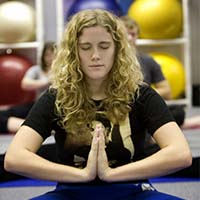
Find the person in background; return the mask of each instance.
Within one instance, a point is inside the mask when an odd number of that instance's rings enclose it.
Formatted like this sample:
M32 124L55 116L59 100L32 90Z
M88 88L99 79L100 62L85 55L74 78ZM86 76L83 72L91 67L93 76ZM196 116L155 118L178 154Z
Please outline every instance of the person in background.
M149 86L143 82L143 76L135 53L128 40L125 27L118 17L105 10L95 9L81 11L73 16L68 23L62 40L58 48L58 52L52 66L52 86L39 99L32 108L23 124L15 135L6 153L4 167L8 171L33 178L58 182L56 189L34 198L42 200L47 199L107 199L111 200L118 199L181 199L181 198L159 192L151 185L148 179L171 173L191 165L191 153L186 140L181 130L174 120L163 98ZM45 139L50 136L54 129L59 163L49 161L36 154ZM145 157L143 153L144 140L146 131L150 133L160 147L160 150L151 156Z
M39 65L35 65L29 68L26 72L22 80L21 85L22 88L27 91L35 91L36 93L36 101L42 93L48 88L50 83L49 80L51 65L55 55L55 43L53 42L46 42L44 45L41 57L41 61ZM23 122L28 113L35 101L35 100L32 102L26 103L24 104L11 107L9 109L0 111L0 133L15 133L19 128Z
M150 56L139 51L137 51L137 57L141 65L142 71L144 75L144 81L150 85L154 84L155 87L154 88L164 99L169 100L171 99L171 90L168 82L165 78L162 72L159 64ZM136 42L138 38L139 34L139 27L137 23L133 19L128 16L122 16L121 18L125 25L127 29L128 33L128 37L131 44L136 48Z
M170 86L168 82L165 78L162 72L160 65L150 56L139 51L137 51L137 57L141 65L142 70L144 75L144 81L150 85L153 85L155 90L166 100L171 100L172 97L171 92ZM186 118L185 111L183 106L174 105L170 105L169 107L177 123L182 129L199 128L200 128L200 117L199 115ZM133 47L137 48L137 46L136 42L138 38L140 30L139 31L139 26L135 20L126 15L127 16L122 16L120 17L123 22L125 25L128 32L128 37L130 42L133 46Z

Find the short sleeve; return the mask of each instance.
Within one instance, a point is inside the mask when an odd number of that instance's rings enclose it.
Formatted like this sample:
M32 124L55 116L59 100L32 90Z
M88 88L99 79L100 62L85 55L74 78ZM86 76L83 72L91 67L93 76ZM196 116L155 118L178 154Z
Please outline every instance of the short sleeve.
M23 124L30 127L36 131L45 139L51 135L52 128L53 124L53 122L55 122L56 115L54 114L55 96L55 92L48 90L36 101L36 102L31 109Z
M24 76L24 78L33 79L37 79L38 75L40 72L41 71L40 66L36 65L35 65L31 67L26 71L26 72Z
M138 58L141 65L142 70L144 74L144 76L145 82L149 84L149 85L153 83L157 83L161 81L165 80L165 78L162 72L161 67L152 57L146 54L140 53L139 55L138 53Z
M154 59L150 57L149 59L152 67L151 70L152 76L151 74L152 79L152 83L157 83L161 81L165 80L165 78L161 69L161 67Z
M139 108L140 112L139 111L140 118L150 134L153 135L156 130L166 123L173 121L175 121L168 107L162 97L155 91L150 87L146 85L147 86L142 86L140 89L139 97L136 100L136 104Z

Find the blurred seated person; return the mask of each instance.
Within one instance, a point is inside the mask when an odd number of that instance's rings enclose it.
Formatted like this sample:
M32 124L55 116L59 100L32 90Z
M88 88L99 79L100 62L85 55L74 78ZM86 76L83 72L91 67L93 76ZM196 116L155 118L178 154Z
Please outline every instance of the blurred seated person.
M24 121L24 120L28 113L34 103L40 96L49 86L49 80L51 65L55 55L55 43L53 42L45 42L41 56L41 58L40 65L35 65L29 68L26 72L22 80L21 85L22 88L27 91L35 91L36 93L36 99L32 102L19 105L8 108L10 109L0 111L0 133L15 133L19 128Z
M142 69L143 75L144 73L144 81L150 85L154 84L154 89L166 100L170 100L172 96L170 86L168 82L165 78L163 73L162 73L160 65L150 56L141 52L137 51L137 57ZM170 105L169 107L178 125L183 129L196 128L200 128L200 116L195 116L188 118L185 117L185 111L183 106L181 105ZM139 27L137 23L137 22L128 16L122 16L121 18L125 25L127 29L128 33L128 37L131 44L136 48L136 40L138 39L139 33Z

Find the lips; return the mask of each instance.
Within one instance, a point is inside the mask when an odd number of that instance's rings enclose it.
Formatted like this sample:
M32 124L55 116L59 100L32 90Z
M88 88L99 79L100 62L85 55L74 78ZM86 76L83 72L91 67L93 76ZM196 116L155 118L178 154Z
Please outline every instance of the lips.
M89 67L95 68L102 67L105 65L97 64L95 65L90 65Z

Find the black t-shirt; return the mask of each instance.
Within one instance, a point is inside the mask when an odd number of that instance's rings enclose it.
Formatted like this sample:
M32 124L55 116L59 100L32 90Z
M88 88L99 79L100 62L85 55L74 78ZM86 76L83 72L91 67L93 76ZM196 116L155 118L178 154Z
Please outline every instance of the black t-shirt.
M106 131L105 135L106 145L106 150L110 167L115 167L144 158L144 140L147 130L152 136L156 130L167 122L174 121L163 99L152 89L146 85L140 87L140 91L139 95L132 104L132 109L124 122L114 126L105 116L105 112L102 107L96 114L96 118L94 122L101 122L105 127ZM73 135L65 132L65 130L60 127L57 122L58 117L54 114L55 106L55 99L56 93L48 91L42 95L32 108L25 121L23 124L30 127L35 130L45 139L51 135L53 129L55 133L55 138L57 145L59 162L68 165L79 167L81 168L85 166L90 148L92 137L92 132L82 133ZM100 104L97 100L96 104Z
M142 71L144 76L144 81L148 84L150 85L165 80L165 78L162 72L160 65L151 57L150 56L143 53L138 53L137 57L139 62L141 66Z

